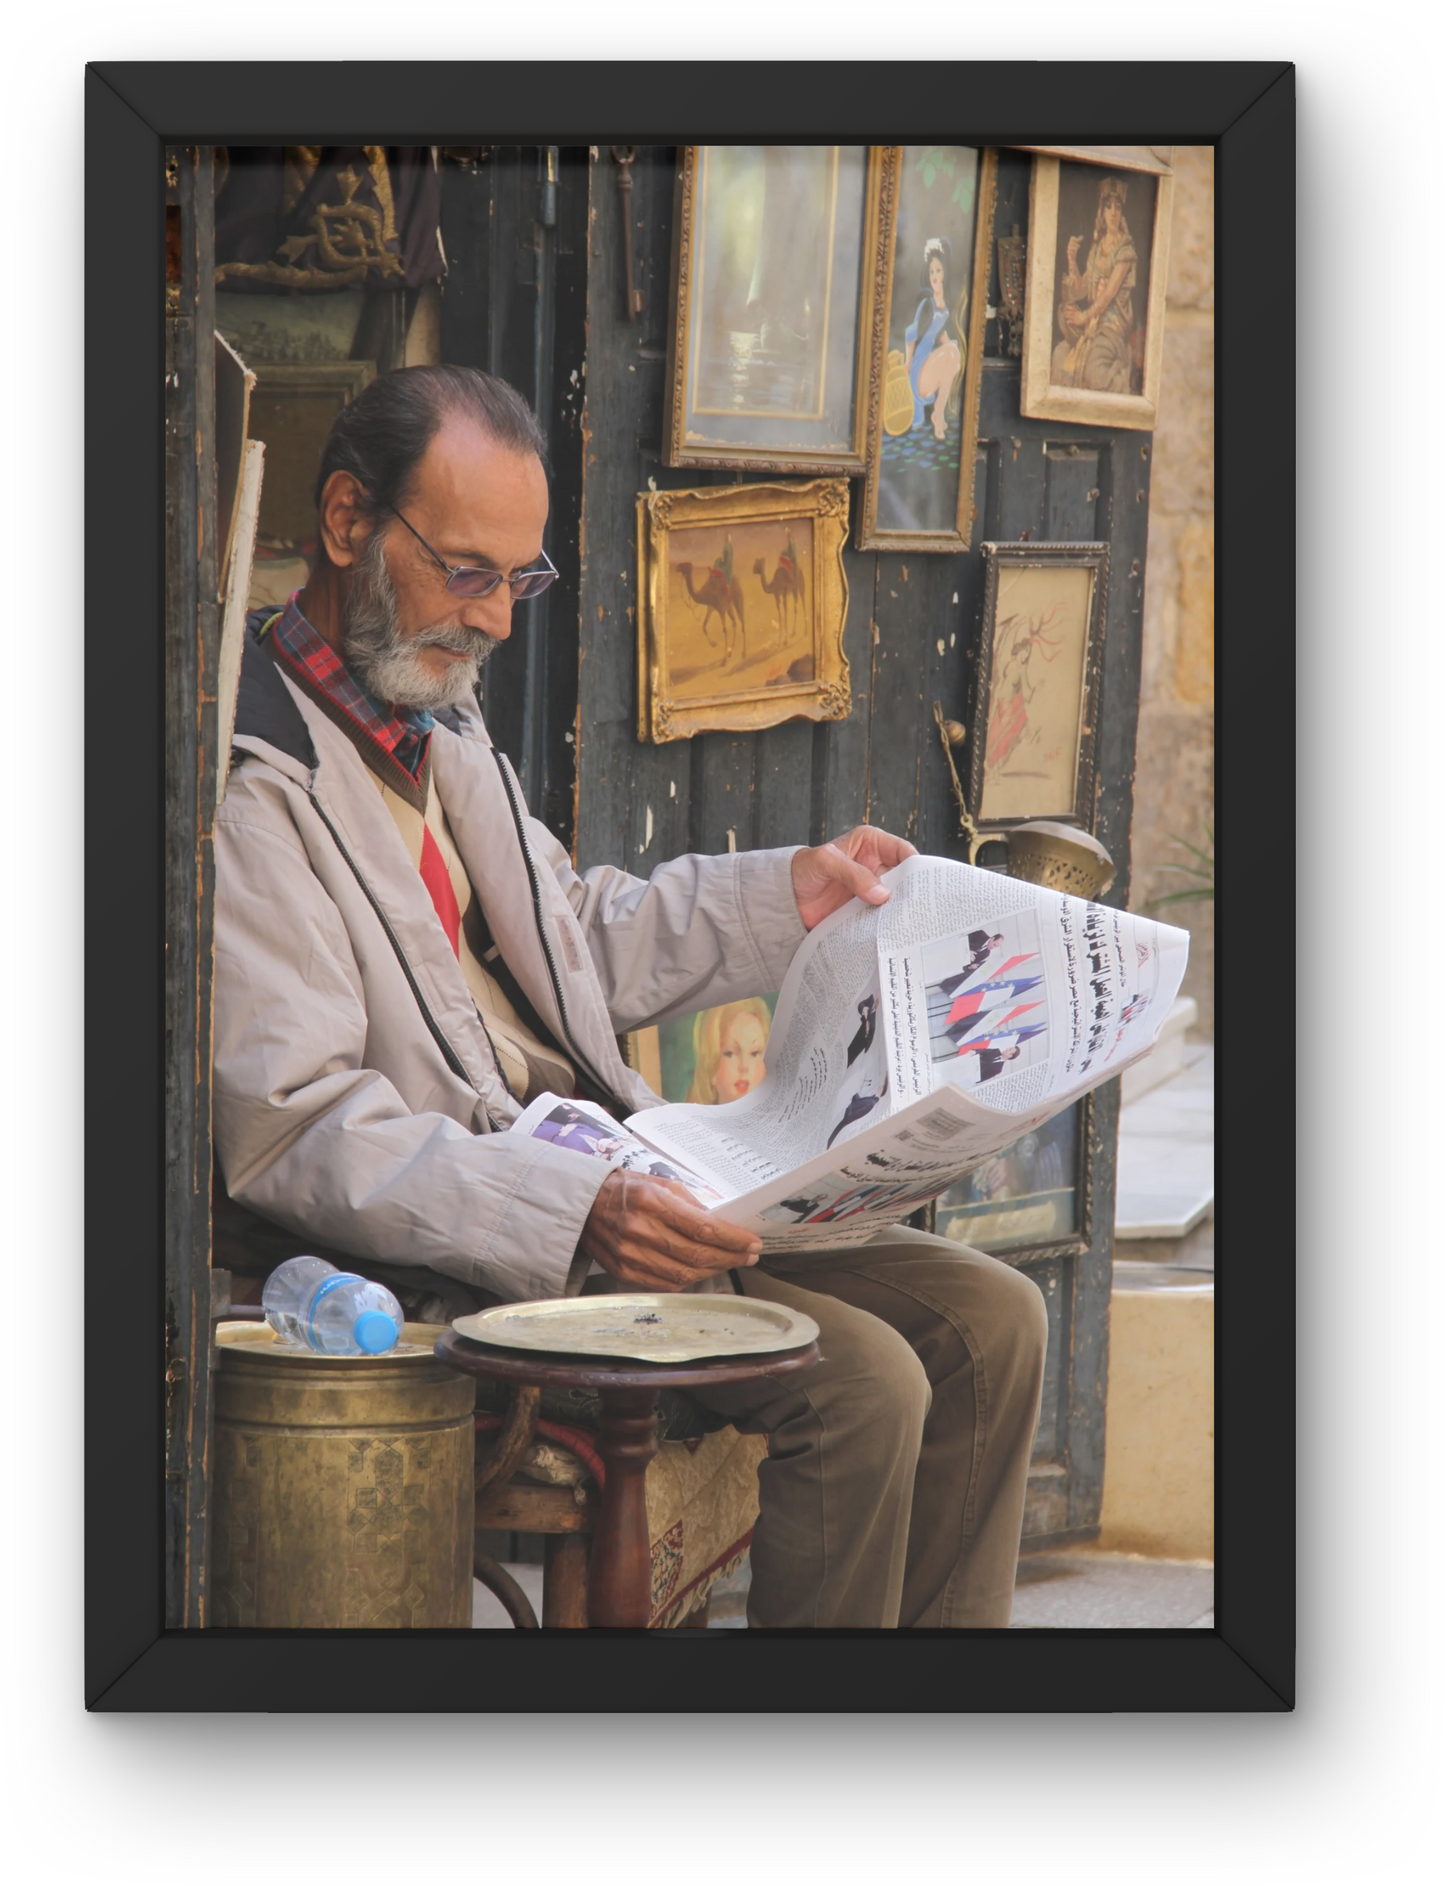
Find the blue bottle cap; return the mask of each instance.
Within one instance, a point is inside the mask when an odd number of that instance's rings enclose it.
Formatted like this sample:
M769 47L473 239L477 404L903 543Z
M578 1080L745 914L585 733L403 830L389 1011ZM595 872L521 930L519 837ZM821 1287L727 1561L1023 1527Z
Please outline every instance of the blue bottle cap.
M357 1318L353 1328L353 1337L362 1352L371 1355L383 1353L395 1345L399 1338L398 1326L389 1315L381 1311L369 1310L364 1312Z

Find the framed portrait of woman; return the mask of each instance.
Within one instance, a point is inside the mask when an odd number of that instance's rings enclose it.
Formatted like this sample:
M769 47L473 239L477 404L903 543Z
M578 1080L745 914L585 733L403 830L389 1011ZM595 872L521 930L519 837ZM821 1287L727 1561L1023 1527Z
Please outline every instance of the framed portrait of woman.
M1020 408L1025 417L1146 430L1156 426L1162 355L1173 175L1038 154L1033 160Z
M631 1032L625 1038L625 1059L665 1101L719 1106L741 1098L765 1078L767 1047L778 996L775 992L738 999Z
M974 465L996 174L996 152L974 147L903 146L892 150L892 213L880 219L884 288L874 305L870 383L868 467L855 538L860 550L966 551L970 543L974 505Z
M1089 827L1093 800L1095 733L1107 570L1107 545L1100 543L1056 544L986 544L979 678L969 739L969 810L980 831L998 831L1025 820L1054 819Z
M682 147L678 162L673 229L673 307L663 436L668 466L856 474L864 470L869 336L877 284L885 147L826 145Z

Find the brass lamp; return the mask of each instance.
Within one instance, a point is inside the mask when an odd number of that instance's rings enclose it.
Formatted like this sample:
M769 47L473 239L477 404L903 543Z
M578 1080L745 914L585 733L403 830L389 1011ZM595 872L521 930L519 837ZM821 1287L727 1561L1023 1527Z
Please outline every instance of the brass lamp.
M1084 829L1053 821L1039 819L1011 828L1005 835L1008 846L1007 874L1075 897L1094 899L1108 891L1116 875L1114 863L1105 845Z

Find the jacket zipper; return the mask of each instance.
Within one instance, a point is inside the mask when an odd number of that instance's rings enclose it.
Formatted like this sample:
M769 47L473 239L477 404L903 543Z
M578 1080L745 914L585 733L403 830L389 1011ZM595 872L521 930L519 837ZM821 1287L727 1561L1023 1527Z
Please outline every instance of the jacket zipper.
M544 925L544 915L537 876L525 834L518 797L509 766L500 750L492 747L507 796L527 872L533 905L534 919L564 1035L578 1062L601 1091L618 1099L610 1082L603 1079L581 1050L571 1030L560 980L552 950Z
M427 1028L451 1072L476 1094L477 1090L466 1069L430 1011L419 985L397 937L379 902L340 837L335 826L323 808L314 790L308 786L308 797L375 914L394 953ZM489 1112L488 1117L495 1130L500 1130Z

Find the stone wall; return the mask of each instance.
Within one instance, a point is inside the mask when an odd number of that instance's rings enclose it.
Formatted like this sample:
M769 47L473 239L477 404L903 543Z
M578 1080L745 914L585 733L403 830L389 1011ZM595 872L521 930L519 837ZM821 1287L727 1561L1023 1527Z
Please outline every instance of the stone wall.
M1142 672L1133 823L1131 908L1148 913L1151 901L1192 882L1160 867L1195 862L1176 840L1213 850L1205 830L1213 827L1214 379L1214 176L1212 147L1180 147L1177 157L1160 405L1154 448L1144 609ZM1165 907L1157 915L1191 930L1191 959L1183 990L1199 1003L1198 1035L1213 1039L1213 901L1192 901Z

